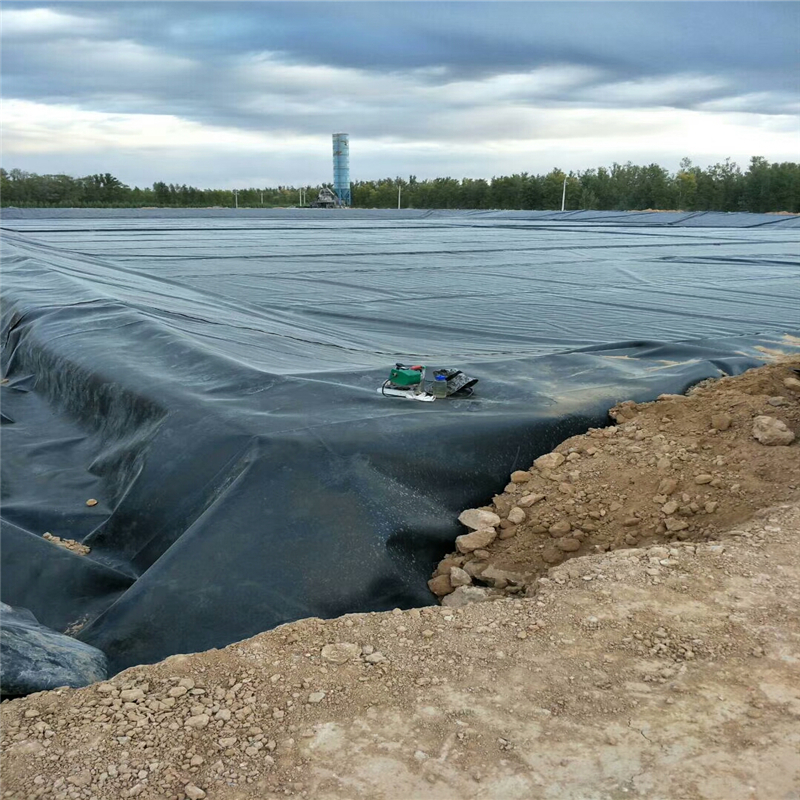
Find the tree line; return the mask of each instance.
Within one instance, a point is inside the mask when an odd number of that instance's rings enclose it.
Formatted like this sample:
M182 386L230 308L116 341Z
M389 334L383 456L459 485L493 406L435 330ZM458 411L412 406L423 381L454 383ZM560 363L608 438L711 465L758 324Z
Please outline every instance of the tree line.
M482 179L448 177L420 180L413 176L354 182L352 186L352 206L366 208L396 208L399 197L402 208L547 210L560 209L566 180L566 209L623 210L666 209L698 211L800 212L800 163L771 163L762 157L753 157L746 171L730 160L703 169L684 158L675 174L656 164L640 166L629 163L567 173L555 168L544 176L525 173ZM314 200L321 186L248 188L240 190L204 189L160 182L144 188L128 186L109 173L77 178L62 174L41 175L16 169L0 169L0 200L3 206L32 207L233 207L287 207L300 205L301 188L307 201Z

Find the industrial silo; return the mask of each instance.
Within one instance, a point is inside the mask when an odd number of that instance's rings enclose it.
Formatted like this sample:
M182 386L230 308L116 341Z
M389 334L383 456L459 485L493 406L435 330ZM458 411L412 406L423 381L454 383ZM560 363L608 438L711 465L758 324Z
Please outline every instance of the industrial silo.
M333 159L334 181L334 191L338 198L341 205L348 206L351 204L351 195L349 169L349 134L345 133L335 133L333 136Z

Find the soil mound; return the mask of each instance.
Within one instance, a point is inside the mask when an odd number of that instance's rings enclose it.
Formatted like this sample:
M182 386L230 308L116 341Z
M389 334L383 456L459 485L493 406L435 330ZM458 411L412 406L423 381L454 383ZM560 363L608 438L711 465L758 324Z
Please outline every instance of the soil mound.
M455 588L459 597L444 602L461 602L470 583L517 594L551 566L577 556L628 547L708 539L749 518L757 510L785 500L800 484L800 464L795 443L800 425L800 359L795 357L736 376L702 382L685 395L662 395L655 403L622 402L608 412L616 424L564 440L553 452L537 459L529 471L515 471L504 491L489 506L466 513L490 513L498 523L475 533L459 537L456 551L444 558L429 585L435 594L447 597Z

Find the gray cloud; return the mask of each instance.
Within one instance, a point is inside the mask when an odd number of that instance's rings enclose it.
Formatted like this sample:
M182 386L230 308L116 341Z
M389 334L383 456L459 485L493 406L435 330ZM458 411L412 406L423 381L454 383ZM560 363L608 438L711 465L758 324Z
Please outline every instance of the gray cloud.
M787 115L797 114L798 56L795 45L800 9L797 3L500 3L265 3L8 3L3 9L3 67L5 99L119 115L165 115L201 125L289 139L349 129L364 141L416 147L418 159L424 147L451 144L487 154L487 142L528 142L530 147L584 138L588 124L599 142L638 134L644 141L665 126L689 130L698 114L717 124L723 118L739 124L749 114L762 129L766 118L775 117L772 133L787 129ZM34 152L15 122L6 138L6 154ZM33 141L46 141L44 123L38 122ZM673 119L660 114L663 109L676 110Z
M786 72L787 65L798 62L795 38L800 12L795 3L646 2L642 3L550 2L390 2L372 3L222 2L180 3L114 3L51 3L40 6L81 19L87 32L93 27L175 54L199 59L214 58L235 53L278 52L305 63L392 70L444 65L459 75L525 69L552 62L579 63L611 69L621 76L693 71L731 71L750 74L753 81L798 81ZM32 3L6 3L7 10L31 10ZM54 28L43 35L60 35Z

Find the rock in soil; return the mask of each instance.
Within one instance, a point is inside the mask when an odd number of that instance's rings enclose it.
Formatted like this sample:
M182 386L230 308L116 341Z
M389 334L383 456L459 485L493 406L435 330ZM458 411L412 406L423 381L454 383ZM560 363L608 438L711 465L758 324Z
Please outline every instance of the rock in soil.
M795 440L795 435L784 422L774 417L761 415L755 418L753 425L753 435L761 444L771 446L786 446L791 444Z

